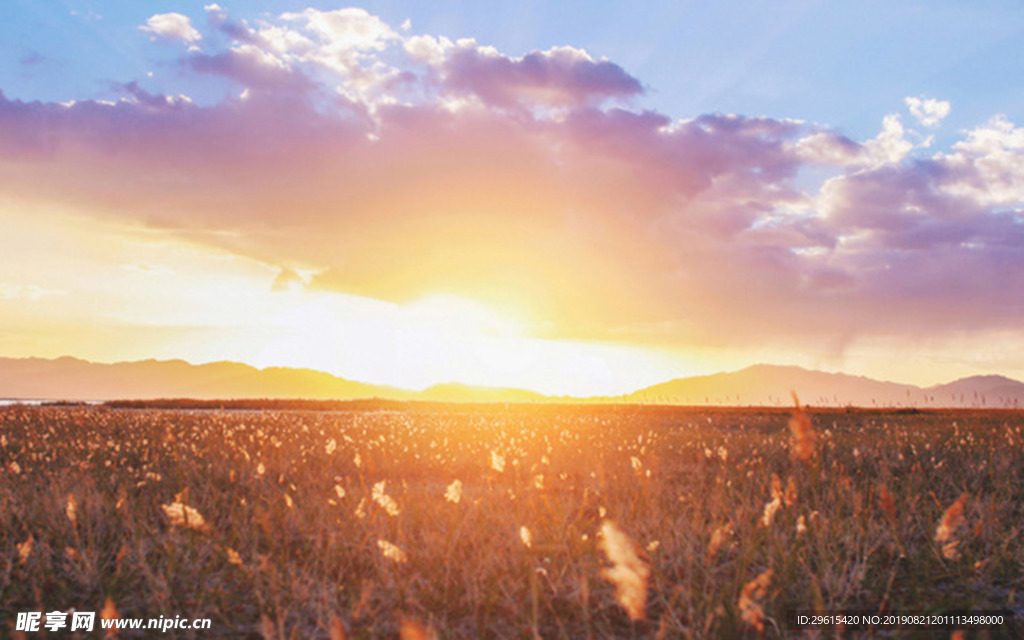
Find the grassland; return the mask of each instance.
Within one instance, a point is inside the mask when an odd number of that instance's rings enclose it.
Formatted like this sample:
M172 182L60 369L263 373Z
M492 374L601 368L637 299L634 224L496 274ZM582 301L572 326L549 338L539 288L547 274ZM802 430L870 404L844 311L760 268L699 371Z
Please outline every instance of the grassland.
M667 638L834 637L787 629L786 611L794 609L924 610L1008 608L1016 611L1020 631L1024 580L1024 413L1005 411L809 411L811 431L789 428L790 411L626 407L408 405L388 411L253 411L11 407L0 410L0 636L13 636L17 611L100 611L108 601L122 617L182 616L213 619L212 630L178 634L198 638ZM844 637L950 637L954 629L847 630ZM966 629L964 637L1010 637Z

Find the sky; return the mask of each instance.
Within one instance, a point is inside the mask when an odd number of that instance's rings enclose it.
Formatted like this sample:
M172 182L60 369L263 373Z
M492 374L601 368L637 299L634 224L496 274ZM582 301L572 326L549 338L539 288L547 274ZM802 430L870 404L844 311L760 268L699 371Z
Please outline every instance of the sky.
M790 364L925 385L979 373L1024 377L1024 6L1016 2L442 2L371 2L358 6L292 1L239 3L10 0L0 12L0 357L79 357L102 362L155 358L311 367L352 379L414 388L454 381L581 395L620 393L675 377L735 369L759 362Z

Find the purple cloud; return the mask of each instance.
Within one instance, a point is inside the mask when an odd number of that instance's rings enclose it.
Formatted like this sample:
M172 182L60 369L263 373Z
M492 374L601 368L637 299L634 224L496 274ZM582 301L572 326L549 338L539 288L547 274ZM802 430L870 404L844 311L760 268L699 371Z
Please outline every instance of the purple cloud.
M554 107L574 107L597 103L610 98L627 98L641 94L644 90L639 81L613 62L593 60L586 52L568 47L555 48L545 51L535 51L517 59L507 57L492 49L469 42L459 44L450 50L442 68L445 86L452 91L479 96L487 104L500 107L523 105Z
M975 128L948 152L918 158L896 117L886 118L880 137L860 143L822 126L764 117L710 114L682 120L608 104L642 94L642 84L615 64L566 47L511 58L471 42L399 35L366 12L324 15L306 12L261 27L233 26L220 8L211 10L211 22L231 39L226 48L204 48L183 57L182 70L227 79L235 96L207 106L147 92L133 81L119 86L120 101L61 104L19 101L0 94L0 188L15 198L53 203L90 215L136 220L275 265L285 285L294 271L317 272L310 285L401 301L438 289L515 300L566 335L600 337L665 335L713 344L916 332L923 316L934 331L1005 327L1018 322L1024 292L1024 132L1002 117ZM821 187L801 179L809 167L832 171Z

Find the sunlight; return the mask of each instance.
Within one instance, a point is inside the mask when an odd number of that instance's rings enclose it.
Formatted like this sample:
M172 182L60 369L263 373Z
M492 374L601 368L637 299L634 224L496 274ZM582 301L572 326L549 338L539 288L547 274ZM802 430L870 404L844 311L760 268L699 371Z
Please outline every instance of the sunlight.
M548 340L530 337L522 320L466 297L449 294L432 294L403 305L330 293L298 290L274 294L288 297L287 307L247 328L247 332L264 345L252 362L258 366L285 366L318 369L352 380L416 389L450 381L479 386L515 387L547 393L577 395L618 394L678 375L683 368L680 359L634 347L561 340Z
M422 328L428 328L449 334L466 335L499 335L504 336L521 335L523 331L521 322L506 315L500 314L492 308L470 299L450 294L432 294L424 297L404 307L410 323Z

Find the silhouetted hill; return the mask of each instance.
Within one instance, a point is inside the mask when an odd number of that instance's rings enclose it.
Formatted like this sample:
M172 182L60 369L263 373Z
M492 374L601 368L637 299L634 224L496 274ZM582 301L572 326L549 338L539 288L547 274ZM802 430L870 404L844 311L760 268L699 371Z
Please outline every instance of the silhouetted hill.
M351 381L318 371L304 369L270 368L261 370L245 364L227 362L193 365L181 360L161 361L152 360L104 364L66 357L53 360L36 358L18 359L0 358L0 398L39 398L87 400L177 398L281 398L348 399L381 397L406 398L410 392L401 389Z
M583 398L554 397L523 389L478 387L455 383L435 385L420 392L353 381L319 371L276 367L260 369L244 364L227 362L193 365L181 360L161 361L156 360L103 364L65 357L51 360L38 358L0 358L0 398L89 400L190 398L200 400L223 399L285 399L336 400L375 399L445 402L617 402L659 404L759 406L789 406L792 402L791 393L795 390L803 404L821 406L904 407L974 407L1003 408L1024 407L1024 383L1001 376L977 376L927 388L843 374L814 371L793 366L755 365L739 371L682 378L648 387L623 396Z
M983 406L975 400L975 395L987 397L989 407L1024 406L1024 384L1001 376L980 376L926 389L917 386L876 380L861 376L813 371L794 366L756 365L734 372L682 378L645 388L623 397L623 401L634 402L698 405L745 405L766 406L787 405L792 403L791 391L798 393L801 403L822 406L903 407L934 407Z
M987 375L962 378L950 383L930 387L926 390L934 399L934 403L958 406L981 407L1024 407L1024 383L1000 375Z

